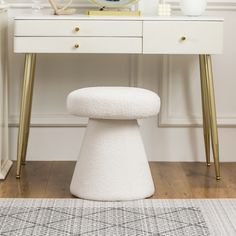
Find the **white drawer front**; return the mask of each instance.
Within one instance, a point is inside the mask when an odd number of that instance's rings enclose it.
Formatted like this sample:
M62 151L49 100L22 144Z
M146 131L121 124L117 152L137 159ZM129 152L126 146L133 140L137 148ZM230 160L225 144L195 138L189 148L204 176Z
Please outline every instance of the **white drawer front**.
M63 37L14 37L14 52L19 53L79 53L142 53L142 38L115 37Z
M222 52L223 46L223 22L211 21L212 22L191 21L187 22L183 21L177 21L173 22L169 21L148 21L143 23L143 53L150 54L160 53L165 54L217 54Z
M96 20L98 21L86 20L15 20L15 36L142 36L142 21L104 21Z

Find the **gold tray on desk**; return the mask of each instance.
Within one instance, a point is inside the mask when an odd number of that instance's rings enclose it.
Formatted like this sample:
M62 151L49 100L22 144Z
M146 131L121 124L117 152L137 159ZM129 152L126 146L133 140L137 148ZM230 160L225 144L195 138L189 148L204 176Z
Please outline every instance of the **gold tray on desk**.
M140 16L141 14L141 12L139 11L127 11L121 10L123 11L115 10L91 10L87 11L87 14L93 16Z
M101 8L97 10L90 10L86 13L88 13L88 15L99 16L140 16L141 14L141 12L140 11L132 10L131 7L133 5L139 1L140 0L89 0L94 3Z

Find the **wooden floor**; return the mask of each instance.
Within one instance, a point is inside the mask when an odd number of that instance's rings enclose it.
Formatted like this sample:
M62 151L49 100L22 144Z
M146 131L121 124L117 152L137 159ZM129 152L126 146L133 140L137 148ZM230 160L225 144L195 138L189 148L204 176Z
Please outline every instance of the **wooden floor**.
M152 173L156 187L156 192L153 198L236 198L236 163L225 163L221 164L222 172L222 178L220 181L216 181L214 174L214 166L208 167L203 163L174 163L150 162ZM15 162L6 180L0 182L0 198L7 198L19 197L24 198L72 198L72 197L69 191L69 187L74 168L75 162L27 162L26 166L23 166L21 179L17 180L15 177L16 167Z

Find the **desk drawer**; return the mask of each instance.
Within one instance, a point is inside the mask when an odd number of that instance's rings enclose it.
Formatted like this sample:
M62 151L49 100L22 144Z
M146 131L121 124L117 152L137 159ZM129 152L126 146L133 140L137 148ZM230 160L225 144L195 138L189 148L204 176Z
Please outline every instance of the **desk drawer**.
M91 20L15 20L15 36L73 36L77 37L80 36L111 36L109 37L116 36L142 36L142 21L117 21L111 20L113 21L107 20L108 21L100 20L95 21Z
M17 53L78 53L142 53L142 38L117 37L60 37L14 37L14 52Z
M178 21L173 22L169 21L148 21L143 23L143 53L150 54L160 53L165 54L216 54L222 52L223 44L223 22L219 21Z

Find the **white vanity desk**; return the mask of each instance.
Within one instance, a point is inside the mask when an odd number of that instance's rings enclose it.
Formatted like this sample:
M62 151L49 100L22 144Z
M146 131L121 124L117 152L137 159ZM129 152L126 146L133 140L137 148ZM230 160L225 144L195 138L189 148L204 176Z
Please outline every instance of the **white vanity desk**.
M21 163L25 162L30 121L34 75L37 53L106 53L147 54L195 54L199 55L202 99L204 136L207 163L209 166L210 160L210 143L212 145L216 174L216 178L220 179L219 153L215 103L211 59L211 54L218 54L222 53L223 41L223 18L197 17L162 17L152 16L130 17L111 17L78 15L66 16L40 15L24 15L15 18L14 49L14 53L25 53L25 69L21 108L19 132L18 137L17 172L16 176L20 179Z

